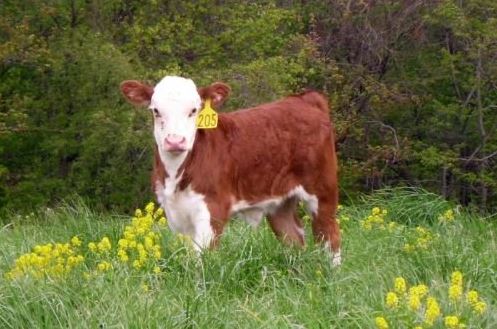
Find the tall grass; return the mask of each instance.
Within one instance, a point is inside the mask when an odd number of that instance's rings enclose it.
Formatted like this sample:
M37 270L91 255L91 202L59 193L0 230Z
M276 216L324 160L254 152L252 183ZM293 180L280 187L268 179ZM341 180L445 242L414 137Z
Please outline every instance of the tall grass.
M241 222L233 221L225 232L219 250L206 252L199 258L192 253L187 244L178 243L177 239L166 230L162 240L164 254L160 262L162 272L158 275L144 271L138 271L116 264L113 270L85 279L82 272L93 270L87 261L81 270L65 279L48 278L40 280L25 278L12 281L3 277L18 256L40 243L66 241L76 234L84 241L95 241L107 235L115 245L130 217L96 214L82 204L67 205L23 222L19 219L0 230L0 328L309 328L374 328L374 317L382 315L389 320L392 328L415 327L396 322L395 315L385 307L385 294L391 289L394 277L403 276L410 284L425 283L439 299L443 308L447 306L446 291L452 271L459 270L464 274L464 285L478 291L489 307L482 316L470 313L462 316L462 320L471 328L497 328L497 243L495 222L481 220L477 216L460 212L453 223L438 224L437 217L452 206L436 196L422 191L396 190L381 192L365 199L362 203L344 208L341 213L343 234L343 265L337 268L332 268L329 256L320 246L313 243L307 222L307 247L302 249L281 245L265 224L255 230ZM425 251L404 252L403 248L413 228L391 230L381 229L364 230L360 223L375 206L388 209L387 219L412 226L423 225L433 233L434 239ZM444 328L442 319L435 324L435 328Z

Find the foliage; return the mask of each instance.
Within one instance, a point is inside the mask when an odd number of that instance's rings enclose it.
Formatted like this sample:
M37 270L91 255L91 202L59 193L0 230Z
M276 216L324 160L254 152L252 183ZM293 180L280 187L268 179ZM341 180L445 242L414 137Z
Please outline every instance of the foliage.
M309 87L327 93L333 108L341 167L341 193L353 201L362 192L386 186L421 186L446 198L487 211L497 208L497 182L496 89L497 2L489 0L342 1L336 0L285 1L220 1L205 0L190 2L152 0L146 3L134 0L45 2L37 0L19 1L6 0L0 8L0 209L23 208L27 211L41 204L49 205L73 194L81 195L93 205L107 209L130 210L151 197L147 176L150 169L152 141L146 111L130 109L119 95L118 84L125 79L140 79L155 83L165 75L175 74L190 77L200 86L220 79L232 85L233 96L226 106L226 111L257 105Z

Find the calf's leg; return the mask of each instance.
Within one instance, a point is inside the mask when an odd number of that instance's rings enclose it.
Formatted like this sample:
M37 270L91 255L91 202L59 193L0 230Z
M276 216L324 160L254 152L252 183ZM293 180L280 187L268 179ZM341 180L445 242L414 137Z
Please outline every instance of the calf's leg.
M284 201L283 203L275 212L268 216L268 221L271 228L277 237L286 243L295 244L302 246L305 244L303 227L298 218L296 211L297 200L295 198L291 198Z
M316 240L324 243L326 247L332 252L332 262L335 267L341 264L340 237L340 232L339 225L336 219L337 199L332 192L331 199L329 195L318 199L318 210L313 215L312 227L314 236Z

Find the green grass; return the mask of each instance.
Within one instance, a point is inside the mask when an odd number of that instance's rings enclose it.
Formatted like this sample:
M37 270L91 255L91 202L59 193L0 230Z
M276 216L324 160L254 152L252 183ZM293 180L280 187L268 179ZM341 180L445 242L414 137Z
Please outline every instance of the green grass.
M96 214L81 204L65 205L58 209L23 218L14 216L4 219L5 226L0 229L0 328L293 328L374 328L374 317L382 315L389 320L391 328L413 328L416 317L387 310L384 304L385 295L392 287L394 278L401 275L411 284L423 283L430 286L430 291L439 301L443 312L450 307L446 292L452 271L459 270L464 274L464 288L476 289L487 304L487 310L481 317L461 310L462 319L471 328L497 328L497 222L462 212L457 215L454 223L440 225L437 221L438 214L450 208L449 204L436 196L422 191L395 190L380 192L355 205L346 207L341 212L351 220L342 223L343 233L342 266L332 269L327 253L311 240L307 223L308 243L305 249L285 246L279 243L265 224L255 231L242 222L233 221L226 231L218 250L204 253L199 259L165 230L163 234L164 255L160 262L162 274L138 272L116 264L114 270L87 280L82 274L94 266L89 253L82 268L63 280L50 278L39 280L28 278L12 281L5 279L3 274L9 270L16 258L41 243L66 241L76 234L85 242L98 240L107 235L115 245L131 216L115 216ZM369 231L362 229L359 221L365 218L374 206L389 209L387 219L405 224L406 228L392 231L376 229ZM405 242L413 237L414 225L422 225L430 229L436 237L426 250L408 253L402 250ZM443 321L438 321L434 327L443 328ZM150 288L147 292L142 289L144 283Z

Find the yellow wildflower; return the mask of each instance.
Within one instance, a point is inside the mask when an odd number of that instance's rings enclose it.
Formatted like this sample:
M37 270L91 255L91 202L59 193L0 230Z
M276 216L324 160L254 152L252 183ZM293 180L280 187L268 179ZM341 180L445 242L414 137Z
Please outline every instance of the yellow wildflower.
M487 307L486 303L482 301L479 301L471 306L473 306L473 311L476 313L480 314L480 315L484 313L485 312Z
M82 243L78 236L75 236L71 238L71 244L77 247L81 246Z
M389 327L388 323L384 317L376 317L375 320L376 327L379 329L388 329Z
M146 236L144 240L145 249L148 250L152 249L152 248L154 244L154 243L153 239L148 236Z
M395 279L394 285L395 289L395 292L400 295L406 294L405 293L407 289L407 285L405 279L402 277L398 277L396 278Z
M422 284L421 284L414 286L409 289L410 293L412 290L412 293L417 295L421 297L419 298L422 298L428 293L429 289L426 285Z
M111 243L108 237L103 237L101 241L97 244L97 249L98 247L99 252L106 252L110 250L111 248Z
M139 258L142 263L145 263L147 261L148 257L147 252L144 250L139 250Z
M417 295L409 295L408 300L408 307L413 311L417 311L421 306L421 300L419 296Z
M420 235L427 235L428 233L427 229L421 226L417 226L419 227L416 227L416 232Z
M132 241L136 238L134 233L131 232L131 230L125 230L124 235L124 240L125 238L128 242Z
M158 217L162 216L164 213L163 209L162 208L158 208L156 212L155 211L155 216Z
M88 245L89 250L93 252L96 252L97 250L97 246L94 242L90 242Z
M103 261L99 263L98 262L97 269L102 272L107 271L111 269L112 269L112 265L108 262L107 261Z
M463 286L463 276L461 272L460 271L456 271L452 273L451 278L451 285L449 288L449 298L452 302L456 302L457 301L461 298L462 294Z
M83 256L81 255L77 255L79 256L69 256L67 259L67 264L68 266L72 266L76 265L84 260Z
M448 210L438 217L438 220L443 223L443 222L448 223L454 221L454 211L451 209Z
M153 257L157 260L161 258L162 254L161 256L161 251L159 250L155 250L153 253Z
M477 303L479 299L478 292L474 290L472 290L468 292L466 297L468 302L471 304L473 304Z
M371 230L372 228L372 226L370 222L366 221L361 221L361 225L363 229L367 230Z
M127 239L120 239L118 242L118 244L119 248L124 249L126 249L129 245L129 243Z
M153 273L158 274L162 271L161 270L159 266L155 266L153 269Z
M394 292L388 292L386 298L386 303L387 307L392 308L394 309L398 307L399 303L399 300L397 294Z
M120 249L119 251L118 249L118 254L117 254L121 262L127 262L129 259L129 257L125 250Z
M167 222L166 218L165 217L161 217L158 221L159 225L162 226L166 226Z
M460 328L459 324L459 318L456 316L450 315L452 316L446 316L444 320L444 323L447 328L454 329Z
M485 302L479 299L478 292L474 290L472 290L467 293L466 299L471 306L474 313L483 314L486 310L487 306Z
M132 265L134 265L132 266L136 269L140 269L142 266L142 262L141 264L140 260L134 260Z
M456 271L452 273L451 278L451 285L458 285L462 286L463 282L463 276L461 272L460 271Z
M432 326L434 322L441 314L440 308L438 303L434 297L427 297L427 302L425 314L425 320L424 320L427 325Z
M408 306L411 310L416 311L420 309L421 305L421 300L428 292L428 288L426 285L420 284L421 285L414 286L409 289L408 300Z
M462 295L462 286L458 285L451 285L449 288L449 299L453 302L459 301Z
M378 207L374 207L371 212L371 215L370 215L360 222L361 223L361 227L365 230L372 230L373 228L377 228L383 230L385 229L385 219L384 217L386 216L387 212L386 210L382 210ZM389 224L389 229L393 229L395 225L396 224Z
M154 212L155 205L154 202L150 202L146 205L145 209L146 213L152 215Z

